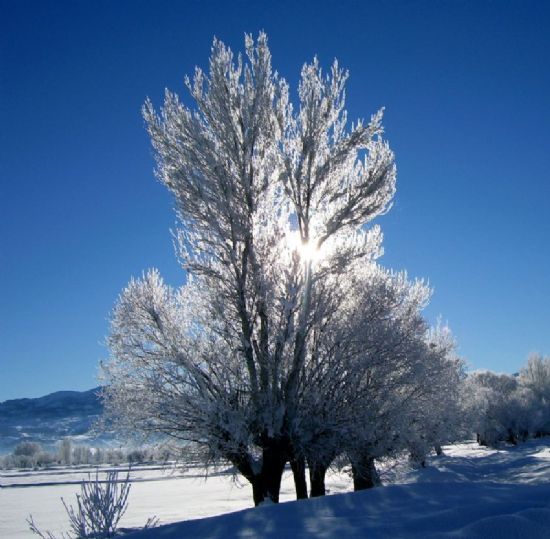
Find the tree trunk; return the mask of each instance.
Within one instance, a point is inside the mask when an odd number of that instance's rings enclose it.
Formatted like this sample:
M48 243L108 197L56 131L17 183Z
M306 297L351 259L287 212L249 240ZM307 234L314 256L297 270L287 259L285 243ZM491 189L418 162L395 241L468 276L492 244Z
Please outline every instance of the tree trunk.
M363 455L354 461L352 461L352 470L354 489L356 491L367 489L380 485L380 479L375 466L374 458L368 455Z
M261 475L257 475L250 480L252 486L253 496L254 505L257 506L261 504L264 500L264 492L263 483Z
M436 443L434 447L435 451L437 456L439 456L443 455L443 451L441 445L438 443Z
M285 465L288 459L288 454L285 444L279 440L275 439L267 439L265 443L262 456L262 462L260 471L258 472L253 464L253 460L246 452L236 453L228 456L229 460L233 463L242 475L251 483L253 492L253 499L256 506L267 500L278 504L281 481Z
M486 438L486 435L484 434L477 434L477 441L480 446L488 446L489 444Z
M307 484L306 480L305 465L305 459L302 457L295 457L290 460L290 463L293 474L296 494L296 499L304 499L308 498Z
M325 476L327 467L319 463L313 462L309 462L310 485L311 483L310 496L315 497L323 496L326 494L325 481Z
M264 500L268 499L275 503L279 503L279 497L281 481L285 465L288 459L286 448L279 440L270 440L263 449L263 454L261 475L263 486Z
M268 448L263 450L263 459L261 473L246 477L251 482L253 493L253 498L255 506L260 505L264 501L268 500L274 503L278 503L282 476L286 462L286 459L282 453L273 448Z

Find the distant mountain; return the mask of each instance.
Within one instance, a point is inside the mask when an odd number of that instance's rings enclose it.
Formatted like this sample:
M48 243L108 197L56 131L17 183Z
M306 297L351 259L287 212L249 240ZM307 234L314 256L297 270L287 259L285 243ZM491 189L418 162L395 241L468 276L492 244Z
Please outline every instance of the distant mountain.
M94 445L104 445L105 437L95 438L90 431L93 424L102 413L103 407L98 395L99 387L84 392L72 391L61 391L37 398L28 398L8 400L0 403L0 453L8 453L21 441L35 441L40 443L46 448L51 448L65 436L70 436L83 443Z

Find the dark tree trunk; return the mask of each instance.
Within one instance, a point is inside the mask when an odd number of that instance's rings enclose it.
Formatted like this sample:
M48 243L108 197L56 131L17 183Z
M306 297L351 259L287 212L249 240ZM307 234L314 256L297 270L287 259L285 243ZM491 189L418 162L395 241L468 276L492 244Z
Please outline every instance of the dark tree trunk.
M477 443L481 446L487 446L489 445L485 435L479 434L477 434Z
M438 443L436 443L434 447L435 451L437 456L439 456L443 455L443 451L441 445Z
M264 501L264 493L263 482L261 476L257 475L250 480L252 487L253 493L253 497L254 505L257 506Z
M244 477L249 481L252 487L254 505L257 506L264 501L265 491L263 478L261 473L255 473L251 462L252 462L248 455L244 453L230 455L230 460Z
M363 455L353 461L352 462L352 473L353 477L354 491L365 490L380 485L380 479L375 466L374 458L368 455Z
M291 469L292 469L295 487L296 495L296 499L304 499L308 498L307 483L306 481L305 460L303 457L295 457L290 460Z
M281 481L285 465L288 459L286 452L280 443L275 440L267 445L263 450L263 454L262 469L261 473L264 493L264 499L268 499L275 503L279 503L279 497Z
M311 486L310 495L312 497L316 497L323 496L326 494L325 481L325 477L327 468L328 467L316 462L311 463L310 461L309 466L310 482Z
M252 486L254 506L257 506L267 500L278 503L282 473L284 469L285 463L280 464L272 463L267 465L262 465L262 470L260 474L257 474L248 479Z
M277 439L269 439L264 441L265 445L263 451L261 469L259 473L255 470L252 458L245 451L228 455L229 460L233 463L242 475L251 483L253 492L253 499L256 506L267 500L278 504L281 481L285 465L288 459L288 453L286 444Z

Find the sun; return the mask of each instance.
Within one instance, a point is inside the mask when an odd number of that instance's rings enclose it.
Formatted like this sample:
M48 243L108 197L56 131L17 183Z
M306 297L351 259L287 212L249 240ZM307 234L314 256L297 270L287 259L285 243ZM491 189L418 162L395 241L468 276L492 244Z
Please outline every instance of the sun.
M305 261L310 261L315 262L320 259L320 248L319 250L313 241L305 242L299 242L298 249L301 258Z
M297 251L302 261L315 263L320 261L323 257L324 253L324 249L318 247L318 241L311 239L307 242L303 241L298 231L294 231L290 236L289 244L292 250Z

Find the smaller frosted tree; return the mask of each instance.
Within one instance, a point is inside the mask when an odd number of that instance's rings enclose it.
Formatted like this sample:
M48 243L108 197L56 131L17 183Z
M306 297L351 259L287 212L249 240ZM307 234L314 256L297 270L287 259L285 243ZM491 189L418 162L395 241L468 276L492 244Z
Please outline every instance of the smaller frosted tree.
M463 433L463 417L461 405L460 392L465 375L464 368L464 362L456 353L456 342L449 327L438 322L436 326L428 330L424 338L424 355L425 375L419 377L417 397L414 401L412 414L416 420L407 423L411 430L410 439L410 446L412 458L418 462L422 463L433 448L439 456L442 452L442 445L460 439Z
M466 402L466 412L470 419L472 428L476 431L478 442L482 445L495 445L501 441L515 441L516 418L518 417L517 399L518 381L516 377L504 374L498 374L488 371L483 371L470 374L465 382Z
M350 289L345 303L334 306L335 321L330 332L316 330L313 362L308 369L308 382L302 388L301 422L303 426L294 442L304 455L309 467L312 496L324 495L324 475L333 461L351 460L355 489L372 487L378 482L374 459L395 455L406 449L414 449L423 455L437 442L441 443L453 437L448 419L455 418L457 387L461 376L462 363L454 354L455 345L448 328L440 327L430 330L421 314L430 296L430 289L421 281L410 281L404 273L392 273L373 263L361 263L347 269L352 277L347 285Z
M529 432L536 436L546 435L550 433L550 357L544 357L538 353L534 353L529 356L526 366L520 370L519 381L520 387L524 390L522 395L524 403L529 409L529 419L528 428Z
M14 467L26 468L33 467L38 463L42 450L42 448L40 444L36 442L22 441L14 449L13 454L5 461L11 463Z
M463 365L455 353L455 343L448 328L439 326L430 330L422 314L432 291L421 281L409 282L404 274L393 274L389 284L385 285L383 298L392 298L386 311L365 322L369 331L375 331L363 344L364 354L368 362L364 373L361 387L365 388L363 399L356 411L359 428L351 439L347 451L351 462L355 490L376 486L379 482L375 460L408 451L414 461L423 464L426 456L432 449L457 436L455 426L458 421L458 391Z

